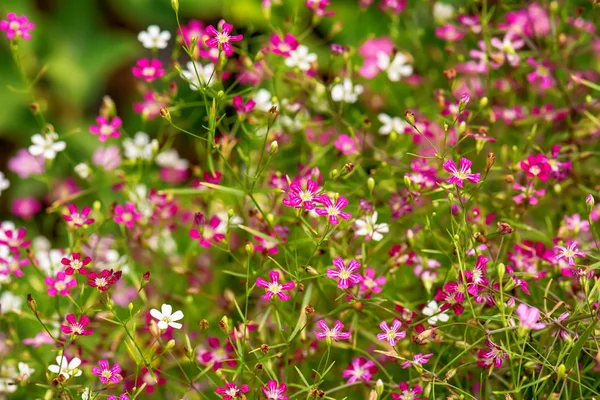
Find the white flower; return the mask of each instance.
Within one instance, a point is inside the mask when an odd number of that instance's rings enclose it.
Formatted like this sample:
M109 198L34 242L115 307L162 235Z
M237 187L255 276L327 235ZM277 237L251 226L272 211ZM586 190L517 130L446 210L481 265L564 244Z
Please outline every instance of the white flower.
M86 388L82 393L81 396L81 400L90 400L92 399L91 392L90 388Z
M155 160L157 164L161 167L166 168L172 168L178 170L184 170L189 167L189 163L187 160L180 158L180 157L176 149L169 149L158 154Z
M125 157L132 160L142 159L143 160L148 160L152 158L153 152L153 145L154 139L152 143L148 134L140 131L135 134L133 139L127 138L123 141L123 145L125 152Z
M50 132L44 136L40 134L36 134L31 137L33 145L29 146L28 150L31 155L36 156L42 155L46 159L54 159L56 156L56 154L66 149L66 143L63 141L56 141L58 138L58 134L54 132Z
M399 81L403 77L407 77L413 75L413 67L408 63L408 58L404 54L400 53L396 53L393 60L390 57L390 56L383 52L377 52L377 65L381 70L386 71L389 80L395 82Z
M200 87L205 85L212 86L217 78L213 74L215 70L214 65L211 63L204 65L197 62L189 61L186 65L187 69L181 71L181 75L190 83L190 88L193 90L199 90Z
M222 221L228 221L228 226L231 227L236 227L241 224L243 223L243 219L240 216L235 214L230 217L229 216L228 212L224 211L216 212L216 216Z
M331 90L331 96L333 101L340 102L353 103L357 101L359 96L363 91L363 86L359 84L355 85L354 86L350 78L345 78L342 82L333 86Z
M358 219L355 221L356 231L356 235L361 236L365 236L369 239L373 239L375 241L379 241L383 238L383 234L389 232L389 228L388 224L384 223L377 224L378 213L376 211L370 216L364 216L363 219Z
M48 250L40 251L35 253L40 268L47 276L54 276L56 272L61 270L65 267L61 263L62 258L66 256L66 254L63 250L57 249L50 249Z
M435 21L439 23L443 23L450 19L454 16L454 7L450 4L439 2L435 2L433 9L433 14Z
M8 393L12 393L16 391L18 387L18 381L17 383L18 376L17 372L13 365L0 365L0 399L4 399L3 394Z
M179 330L183 324L175 322L182 319L185 315L180 311L172 312L172 306L168 304L162 304L160 312L156 309L152 309L150 312L151 316L158 320L158 329L165 330L169 326Z
M78 163L74 168L75 173L83 179L87 179L90 175L91 171L91 168L85 163Z
M273 106L277 106L277 103L273 103L273 97L269 91L261 87L256 93L253 98L255 104L255 108L264 112L268 112Z
M177 244L172 235L170 229L163 229L157 234L155 234L148 239L148 245L153 251L157 251L160 249L163 253L167 254L171 254L177 252Z
M427 316L431 316L430 317L427 322L432 325L436 324L437 321L443 322L447 322L449 319L449 317L445 311L440 313L439 307L436 301L432 300L423 308L422 313Z
M379 130L379 134L384 135L388 135L392 132L400 133L404 133L404 129L410 125L404 121L404 120L398 117L392 117L384 113L379 113L378 118L382 125Z
M292 117L288 115L284 115L280 116L280 122L282 126L289 132L294 133L302 131L306 126L307 122L310 117L309 113L305 110L297 113Z
M296 50L290 51L290 57L285 58L285 65L292 68L296 67L303 71L308 71L312 65L309 65L317 60L317 55L314 53L309 53L308 47L304 45L299 45Z
M0 297L0 309L2 313L15 312L19 312L21 309L23 301L21 297L16 296L11 292L4 292Z
M0 196L2 192L3 191L10 187L10 181L7 179L6 178L3 172L0 172Z
M35 369L31 368L28 364L21 362L18 363L19 376L22 381L25 381L29 379L31 375L35 372Z
M50 365L48 368L49 371L56 374L61 375L66 379L69 379L71 376L76 377L82 375L82 371L77 368L81 365L81 361L78 357L73 357L70 362L64 355L56 357L56 364Z
M171 36L170 32L166 31L161 32L160 28L156 25L150 25L146 31L140 31L138 35L138 39L142 44L144 48L151 49L157 48L162 49L166 48Z

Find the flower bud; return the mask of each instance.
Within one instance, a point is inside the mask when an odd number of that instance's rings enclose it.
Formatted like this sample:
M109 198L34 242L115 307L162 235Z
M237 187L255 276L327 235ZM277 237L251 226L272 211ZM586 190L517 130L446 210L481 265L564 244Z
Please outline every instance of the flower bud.
M210 325L208 320L204 319L203 319L199 321L199 326L200 330L204 330L208 329Z
M368 397L368 400L377 400L378 398L378 392L377 394L376 390L371 390Z
M278 152L278 143L275 139L270 145L269 147L269 151L272 156Z
M564 364L560 364L556 370L556 376L558 381L563 380L566 374L566 367Z
M504 276L506 271L506 265L505 267L504 263L499 263L496 268L497 273L499 280L502 280Z
M585 201L587 208L588 212L591 212L595 204L595 200L592 194L588 194L585 199Z
M410 112L411 111L407 111L404 113L404 117L407 123L412 126L414 127L415 125L415 118L414 113Z
M161 117L165 119L169 122L171 122L171 118L170 113L168 109L169 108L163 107L161 108L160 109L160 113Z
M310 316L314 315L315 310L313 306L309 304L309 305L305 307L305 313L307 317L312 317Z
M220 320L218 324L220 329L225 333L227 334L229 330L228 318L225 316L223 316L221 320Z
M172 339L168 341L165 347L165 350L169 350L173 348L175 345L175 341L176 340Z
M485 108L488 104L489 101L487 97L482 97L479 102L480 109L481 108Z
M375 181L373 177L369 177L367 181L367 185L368 187L369 193L372 193L373 190L375 185Z
M410 190L411 186L411 182L412 183L409 177L405 175L403 179L404 181L405 186Z
M179 9L179 0L171 0L171 5L176 14L178 13Z
M149 324L149 329L150 333L154 338L158 339L160 336L160 331L155 320L151 320Z
M376 391L378 396L381 396L383 392L384 388L384 385L381 379L378 379L376 382L375 387L375 391Z
M458 131L459 135L461 135L465 133L467 129L467 126L465 121L461 121L458 126Z
M505 235L510 234L514 232L514 230L510 224L503 222L498 222L497 224L499 231L500 234Z
M495 154L493 152L489 152L486 161L486 171L490 172L489 171L493 166L495 162L496 158Z
M38 312L37 303L30 293L27 296L27 304L30 309L37 315Z
M133 303L130 302L128 305L128 309L130 313L132 312L134 307Z

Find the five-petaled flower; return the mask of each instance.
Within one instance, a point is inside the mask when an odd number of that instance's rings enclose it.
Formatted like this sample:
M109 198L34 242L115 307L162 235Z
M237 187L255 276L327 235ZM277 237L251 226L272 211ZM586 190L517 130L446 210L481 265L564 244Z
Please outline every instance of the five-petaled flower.
M242 398L242 395L249 392L249 388L247 384L244 384L238 387L236 384L230 383L225 383L224 387L217 387L215 391L217 394L221 395L223 400L233 400L237 398Z
M65 257L61 259L61 263L67 267L64 272L68 275L72 275L76 273L81 273L79 274L87 275L89 271L85 267L91 262L91 258L86 256L82 261L81 257L81 253L73 252L71 258L71 259Z
M49 286L47 291L50 296L56 296L58 293L62 296L66 296L71 294L70 289L77 285L77 281L69 276L65 272L61 271L57 273L56 278L48 277L45 278L45 284Z
M558 254L555 257L557 261L562 259L566 259L569 266L575 266L576 264L574 257L582 257L580 258L586 257L586 254L578 250L579 242L574 241L569 244L569 246L567 247L557 245L554 247Z
M343 196L339 196L333 205L331 198L325 194L319 196L312 199L320 204L324 207L315 208L315 212L320 216L328 216L328 220L330 224L335 225L339 224L339 218L346 220L350 219L353 216L349 213L342 211L348 204L348 200Z
M443 165L444 169L452 174L452 176L446 180L449 183L453 183L462 188L464 180L467 180L473 183L478 183L480 180L480 173L471 173L472 162L465 158L461 158L458 169L453 160L447 160Z
M400 330L402 325L401 321L398 319L394 319L391 328L386 321L382 321L379 326L383 332L376 335L379 341L387 341L391 346L395 346L398 340L402 339L406 336L406 332Z
M69 213L70 214L63 214L63 219L76 227L80 227L94 223L96 221L93 219L88 217L92 209L86 206L82 207L81 212L78 211L78 207L74 204L69 204L67 208Z
M25 40L31 39L30 31L34 29L35 27L34 23L30 22L29 21L26 15L20 16L13 12L8 12L6 20L0 20L0 30L6 32L6 35L9 40L16 40L21 38Z
M88 279L88 285L92 287L96 287L99 291L104 291L108 290L108 288L119 280L122 274L122 271L113 272L113 270L103 269L99 275L94 272L89 273L87 277Z
M519 318L520 324L522 328L527 329L540 330L546 327L546 323L539 322L540 316L540 310L535 307L528 307L526 304L522 303L517 307L517 314Z
M113 383L118 383L123 379L121 375L120 376L121 368L119 364L114 364L111 369L108 360L99 360L99 367L92 367L92 373L97 376L98 376L100 381L104 384Z
M421 398L417 396L424 390L418 385L412 388L408 384L408 382L403 382L399 384L399 386L401 392L400 394L394 393L391 395L393 400L421 400Z
M137 210L136 205L132 202L126 202L125 206L119 204L115 206L114 211L114 220L116 223L123 224L128 228L133 228L136 222L141 219L143 215Z
M158 320L158 328L162 330L166 330L169 326L175 329L181 329L182 325L181 323L175 322L181 320L184 316L183 312L179 310L174 312L171 305L167 304L162 304L161 310L153 309L150 311L150 315L154 318Z
M278 382L274 380L269 380L266 385L260 386L267 400L286 400L290 397L284 394L288 387L284 383L278 384Z
M90 319L86 315L81 315L78 322L74 314L67 314L66 317L67 324L61 325L61 331L66 334L71 334L77 336L88 336L94 333L93 329L86 329L87 325L90 323Z
M211 25L206 28L206 33L212 37L206 40L205 43L208 47L213 48L221 48L226 56L230 57L233 53L233 48L230 43L231 42L241 41L243 39L243 35L230 35L233 29L233 25L226 23L223 19L220 24L220 32Z
M166 71L163 67L161 61L156 59L148 59L144 58L137 61L136 66L133 67L132 70L134 77L143 79L147 82L151 82L165 75Z
M94 135L98 135L98 139L102 142L106 142L110 138L116 138L120 137L121 133L119 129L122 125L122 122L120 118L116 116L110 120L104 116L97 116L96 121L97 125L91 125L89 129L90 133Z
M319 186L315 181L308 179L306 183L306 189L303 189L300 181L296 180L289 185L289 190L287 193L287 197L282 200L282 202L285 206L297 208L303 208L307 210L311 210L315 208L315 203L319 201Z
M332 260L332 264L334 265L335 269L331 268L327 269L326 275L330 278L337 280L338 284L337 283L338 288L343 289L347 289L356 284L360 282L362 278L360 274L356 273L360 268L362 266L356 260L352 259L346 267L342 258L339 257Z
M267 289L267 291L263 297L264 299L269 300L276 296L281 300L287 300L291 298L291 295L282 291L285 290L292 290L295 288L295 284L293 281L286 283L280 283L280 272L273 270L269 272L269 276L271 283L260 277L256 279L256 285L262 288Z
M314 332L316 337L320 339L328 339L336 341L341 340L350 339L350 332L342 332L344 324L337 320L334 325L332 329L329 328L324 320L318 320L317 325L322 332L316 331Z
M65 379L69 379L71 377L77 377L83 374L79 367L81 365L81 361L78 357L73 357L70 361L63 355L56 357L56 364L48 366L48 370L53 373L57 374Z

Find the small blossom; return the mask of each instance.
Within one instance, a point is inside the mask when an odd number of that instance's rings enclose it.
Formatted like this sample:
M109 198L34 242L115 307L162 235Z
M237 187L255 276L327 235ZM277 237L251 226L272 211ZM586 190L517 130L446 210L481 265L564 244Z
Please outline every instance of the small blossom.
M64 272L68 275L72 275L76 273L81 273L79 274L88 275L88 271L86 267L91 261L91 257L85 257L82 261L81 257L81 253L74 252L71 257L71 259L66 258L62 258L61 263L67 267Z
M309 71L311 67L311 64L317 61L317 55L314 53L309 53L308 47L303 45L299 45L296 49L290 52L290 56L286 58L284 62L286 66L292 68L296 67L302 71Z
M382 124L378 132L382 135L388 135L393 132L400 134L404 133L406 129L409 125L405 121L404 119L397 117L392 117L384 113L380 113L378 116L378 119Z
M355 86L352 82L350 78L345 78L342 82L335 85L331 88L331 97L333 101L338 102L354 103L358 100L358 96L363 93L363 86L359 84Z
M360 381L367 382L371 381L372 377L378 370L378 368L374 362L363 357L357 357L352 360L350 365L342 372L342 377L348 379L347 383L350 384L355 383Z
M558 254L555 257L557 261L563 259L567 260L569 266L575 266L576 264L574 257L582 257L580 258L586 257L586 254L578 250L577 249L579 243L575 241L570 243L568 247L560 246L558 245L554 247Z
M400 394L392 393L392 400L422 400L418 396L423 390L421 386L417 385L412 388L411 389L407 382L403 382L398 385L402 393Z
M376 335L379 341L386 341L392 346L396 346L397 340L403 339L406 335L406 331L400 331L402 324L400 320L396 319L393 322L391 328L386 321L382 321L379 326L383 332Z
M383 289L382 287L386 282L385 276L382 276L375 278L375 270L371 269L372 268L367 268L364 275L361 279L360 283L360 287L361 291L368 293L366 294L375 293L381 293Z
M292 281L287 283L281 284L280 281L280 273L274 270L269 272L270 283L262 278L257 278L256 283L257 286L268 290L263 297L264 299L269 300L276 296L281 300L287 300L291 298L290 294L282 292L284 290L293 290L295 287L295 283Z
M21 39L28 40L32 38L30 31L31 31L36 27L33 23L28 20L27 16L17 16L17 14L13 12L7 14L7 20L0 20L0 30L6 32L6 35L9 40L16 40Z
M106 142L110 136L110 138L116 138L120 137L121 133L119 129L122 125L122 122L120 118L116 116L110 120L104 116L97 116L96 121L97 125L91 125L89 128L90 133L93 135L98 135L99 142Z
M526 304L522 303L517 307L517 314L519 318L521 326L526 329L540 330L545 328L546 324L539 322L540 316L540 310L535 307L528 307Z
M74 314L68 314L66 317L67 324L61 325L61 331L64 333L69 335L72 334L76 336L88 336L94 333L93 329L86 329L86 326L90 323L90 319L86 315L81 315L78 322Z
M92 163L95 165L100 167L106 171L111 171L115 169L121 165L122 161L120 150L119 146L109 146L107 147L101 147L97 149L94 153L92 157Z
M231 42L241 41L243 39L243 35L231 35L232 29L233 31L233 26L229 24L222 20L220 24L220 32L211 25L206 28L206 33L212 37L205 41L206 45L211 48L221 48L227 57L231 56L233 53L233 48L230 43Z
M338 257L333 260L332 262L335 268L336 269L329 268L326 273L327 277L332 279L337 280L337 284L338 288L343 289L347 289L361 281L361 275L355 272L359 270L361 266L356 260L351 260L346 267L344 263L342 258Z
M404 77L410 77L413 73L413 69L412 65L408 64L408 59L403 53L396 53L393 59L387 54L383 52L379 52L377 55L377 65L380 70L386 72L390 81L394 82L398 82Z
M222 221L219 217L215 215L210 219L209 224L203 224L200 229L194 228L190 230L189 234L192 239L196 239L202 247L207 248L211 248L213 243L217 243L223 241L225 238L225 234L227 226L226 221Z
M153 155L153 147L158 144L156 140L150 140L150 136L146 133L142 131L135 133L133 140L128 138L123 141L123 145L125 152L125 158L133 160L150 160Z
M11 208L12 214L17 217L27 220L31 219L36 214L41 211L42 205L40 201L34 197L30 196L26 196L28 197L15 198L12 203Z
M269 380L266 385L260 386L267 400L286 400L290 397L284 394L287 389L287 387L284 383L278 384L278 382L274 380Z
M324 320L317 321L317 325L322 332L315 331L315 336L320 339L331 339L335 341L349 339L351 335L350 332L342 332L344 325L338 319L335 323L333 329L329 329L329 328Z
M20 149L15 156L10 159L8 163L8 168L22 179L28 178L29 176L42 174L45 170L45 162L43 156L34 156L26 149ZM0 185L0 192L5 189L0 182ZM0 181L2 180L3 175L0 171Z
M422 312L424 316L429 316L428 322L430 325L434 325L438 322L448 322L449 318L448 314L444 311L442 311L438 305L437 301L432 300L423 308Z
M10 181L7 179L6 178L4 173L0 171L0 196L2 192L10 187Z
M485 340L485 345L489 348L480 350L477 355L480 360L477 361L477 365L484 368L488 368L493 365L495 369L496 368L500 368L502 365L504 359L510 359L507 353L503 351L501 347L492 342L489 338Z
M355 234L357 236L365 236L365 240L370 240L379 241L383 238L383 234L390 232L389 231L389 227L387 223L381 223L377 224L378 213L375 210L371 216L365 216L361 219L357 219L355 222L356 229Z
M130 398L126 393L122 393L117 399L117 396L115 395L109 395L107 398L107 400L130 400Z
M328 195L322 194L316 201L322 205L322 208L315 208L315 212L320 216L328 216L328 220L330 224L335 225L339 224L339 218L346 220L350 219L352 215L341 210L347 206L348 202L346 198L342 196L338 197L334 205Z
M67 278L68 275L64 272L61 271L57 273L56 278L48 277L45 278L45 282L49 287L47 291L50 296L56 296L58 293L62 296L66 296L72 294L69 290L77 285L77 281L71 278Z
M92 209L86 206L82 207L81 212L78 211L78 207L74 204L69 204L69 206L67 207L69 214L63 214L63 219L73 225L77 227L81 227L85 225L90 225L96 221L93 219L88 217Z
M544 182L548 180L551 172L551 166L548 161L548 158L543 154L539 154L537 155L533 155L528 157L526 161L521 161L520 165L523 170L527 172L527 177L533 178L537 178Z
M108 360L99 360L99 367L92 367L92 373L97 376L103 384L114 383L118 383L123 379L121 375L120 376L121 368L119 364L114 364L112 368L110 366Z
M43 156L46 160L51 160L56 158L57 153L62 152L66 147L66 143L63 141L57 141L58 137L58 134L54 132L50 132L45 135L37 134L33 135L31 139L33 144L28 148L29 153L34 157L39 156Z
M119 204L115 206L114 213L114 222L120 224L124 224L128 228L133 228L136 222L140 220L143 215L137 210L136 205L132 202L126 202L125 206Z
M121 272L113 272L112 270L104 269L99 275L94 272L89 273L87 277L88 279L88 285L92 287L96 287L99 291L104 291L108 290L108 288L119 280L121 276Z
M71 377L77 377L82 375L82 371L78 369L81 364L81 360L75 356L69 361L64 355L56 357L56 364L48 366L48 370L53 373L63 376L65 379L69 379Z
M182 77L187 80L190 85L190 89L196 91L205 86L211 86L216 82L215 75L215 69L214 64L211 63L204 65L194 61L189 61L186 65L186 69L182 70L181 73Z
M161 61L156 59L148 59L144 58L137 61L135 66L131 69L134 77L143 79L147 82L151 82L165 75L166 71L163 67Z
M237 398L242 398L242 395L249 392L249 388L248 385L244 384L238 387L236 384L230 383L225 383L224 387L217 387L215 392L220 395L221 395L223 400L234 400Z
M420 353L413 355L413 360L411 361L406 361L401 364L402 368L405 369L409 368L414 365L423 365L429 362L429 358L434 355L433 354L433 353L424 354Z
M249 99L244 103L242 96L237 95L239 96L234 96L232 100L232 104L236 111L241 115L250 113L254 109L256 104L254 100L253 99Z
M169 326L175 329L181 329L182 325L181 323L175 322L181 320L184 316L183 312L179 310L175 312L172 311L172 306L168 304L162 304L161 311L154 309L150 310L150 315L154 318L158 320L158 328L162 330L166 330Z
M283 204L288 207L301 208L308 210L313 210L315 207L319 199L318 191L320 190L318 184L309 178L306 183L306 189L303 189L299 180L296 180L289 185L289 190L287 193L287 197L282 200Z
M462 188L464 180L467 180L474 183L478 183L480 180L480 173L471 174L471 170L472 162L465 158L461 158L460 163L460 169L457 168L453 160L447 160L443 165L444 169L453 175L449 178L448 178L446 182L451 183L455 183L457 186Z
M292 34L287 33L283 38L281 36L274 34L276 35L271 36L270 42L271 46L271 50L274 54L278 54L285 57L290 57L292 51L296 50L298 48L299 44L296 38Z
M149 49L162 49L166 48L171 37L171 33L167 31L161 31L157 25L150 25L145 31L141 31L138 35L138 39L142 44L144 48Z
M337 140L334 142L334 146L344 155L350 155L355 154L359 152L359 141L358 137L352 138L351 136L344 134L338 136Z

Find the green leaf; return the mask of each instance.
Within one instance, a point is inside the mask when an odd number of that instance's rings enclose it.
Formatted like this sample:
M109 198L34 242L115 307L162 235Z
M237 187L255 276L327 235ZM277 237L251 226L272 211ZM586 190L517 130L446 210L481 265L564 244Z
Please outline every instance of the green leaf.
M575 344L569 355L565 364L567 370L571 369L574 365L581 352L585 343L589 338L590 335L596 326L598 322L593 318L592 321L581 336L579 338Z

